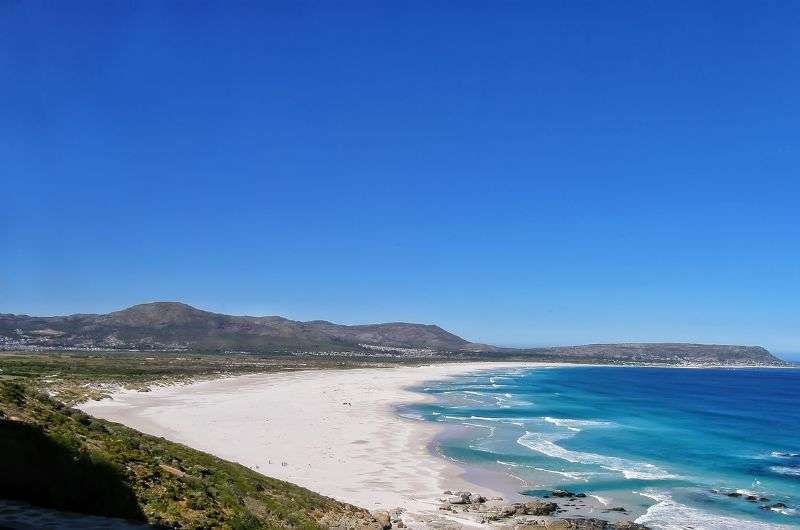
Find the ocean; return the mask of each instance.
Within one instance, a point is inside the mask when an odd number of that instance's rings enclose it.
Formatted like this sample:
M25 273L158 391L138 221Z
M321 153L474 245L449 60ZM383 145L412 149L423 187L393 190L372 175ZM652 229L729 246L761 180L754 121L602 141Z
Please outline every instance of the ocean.
M770 528L800 527L800 369L689 369L575 366L571 367L508 369L481 372L429 384L416 390L434 397L434 401L410 406L401 413L447 426L435 445L442 455L459 463L473 479L485 472L486 476L502 477L504 491L540 497L557 488L587 495L600 507L624 507L626 512L607 512L615 518L634 519L653 528L675 529Z

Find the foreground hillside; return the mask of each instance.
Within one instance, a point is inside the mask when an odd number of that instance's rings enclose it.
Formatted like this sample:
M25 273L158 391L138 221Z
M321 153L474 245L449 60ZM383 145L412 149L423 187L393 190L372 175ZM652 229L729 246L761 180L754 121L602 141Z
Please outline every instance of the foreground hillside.
M620 363L776 365L786 364L763 348L754 346L686 344L678 343L628 344L595 344L579 346L521 349L504 348L471 342L432 324L392 323L347 326L324 321L299 322L276 316L235 316L208 312L177 302L159 302L139 305L107 314L81 314L66 316L41 317L0 313L0 350L11 351L17 350L154 351L345 355L367 357L443 358L478 359L482 358L545 361Z
M18 500L45 508L127 519L169 528L229 528L233 529L266 528L379 528L378 524L367 511L328 498L291 484L266 477L240 465L106 421L94 418L60 403L18 382L0 380L0 491L0 498Z

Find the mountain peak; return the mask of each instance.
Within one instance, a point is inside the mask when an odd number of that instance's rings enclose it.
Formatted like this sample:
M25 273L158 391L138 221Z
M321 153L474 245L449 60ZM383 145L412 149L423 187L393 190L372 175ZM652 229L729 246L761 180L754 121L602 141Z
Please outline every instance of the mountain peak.
M110 323L132 326L152 325L183 324L196 320L206 318L214 314L193 307L187 304L179 302L151 302L132 306L126 309L110 313L106 317Z

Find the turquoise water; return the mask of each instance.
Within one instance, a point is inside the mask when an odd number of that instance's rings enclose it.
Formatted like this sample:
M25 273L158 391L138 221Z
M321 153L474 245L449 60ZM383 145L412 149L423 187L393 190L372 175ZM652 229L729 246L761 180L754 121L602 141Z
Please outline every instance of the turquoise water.
M499 472L508 477L507 488L527 495L541 495L555 488L588 493L602 505L627 507L630 516L655 528L747 528L800 527L800 369L692 369L568 367L485 371L432 384L418 390L436 397L436 402L411 406L405 412L425 420L453 425L438 442L442 454L466 466ZM759 498L755 502L746 500L747 494ZM787 506L769 508L777 502Z

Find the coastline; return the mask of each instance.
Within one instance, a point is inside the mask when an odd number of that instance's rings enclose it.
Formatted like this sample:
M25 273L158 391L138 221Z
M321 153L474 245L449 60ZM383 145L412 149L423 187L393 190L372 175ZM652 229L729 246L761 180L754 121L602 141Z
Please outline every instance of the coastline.
M376 512L388 512L399 527L486 527L488 512L444 504L445 491L471 491L488 497L487 509L501 512L507 504L531 501L520 494L509 477L525 481L509 473L500 473L487 467L463 463L441 453L440 444L449 433L461 427L422 420L405 413L407 406L436 400L422 387L460 376L500 369L578 367L574 363L470 362L415 366L354 368L343 370L321 369L253 374L151 387L149 391L117 389L104 401L86 402L78 406L84 412L236 462L266 476L293 483L326 496ZM654 505L621 513L609 512L607 502L591 494L577 502L559 503L559 518L595 518L613 522L623 521L652 522L653 517L683 517L701 522L709 515L666 499L655 499ZM779 525L740 520L760 528L783 528Z
M78 406L84 412L180 443L244 465L265 475L294 483L335 499L373 510L405 509L404 521L412 526L436 514L439 499L444 489L481 491L484 495L499 496L503 494L471 483L460 466L433 451L441 426L399 416L397 408L431 398L409 389L427 382L484 370L521 367L555 367L560 363L476 362L438 364L413 367L381 367L340 370L317 370L247 375L154 388L147 392L121 390L113 393L110 399L86 402Z

